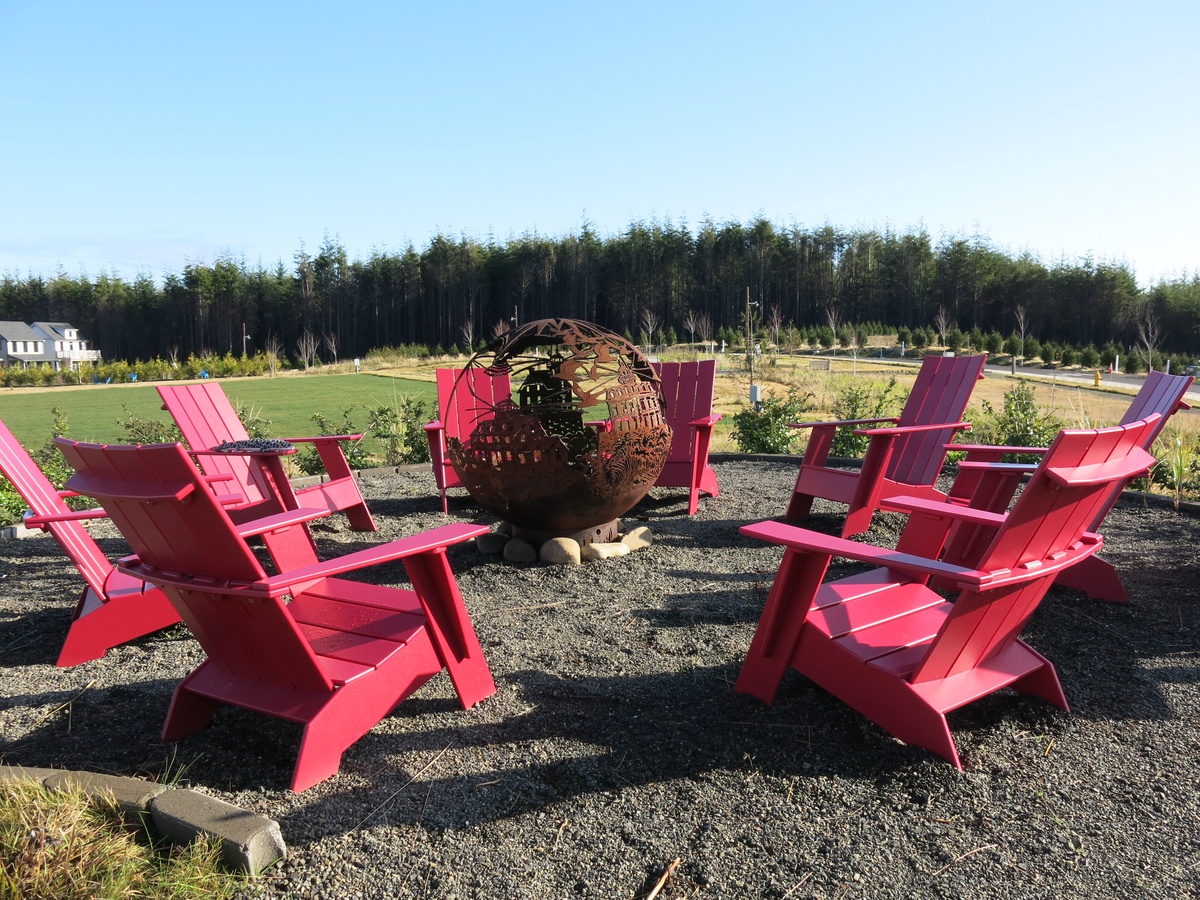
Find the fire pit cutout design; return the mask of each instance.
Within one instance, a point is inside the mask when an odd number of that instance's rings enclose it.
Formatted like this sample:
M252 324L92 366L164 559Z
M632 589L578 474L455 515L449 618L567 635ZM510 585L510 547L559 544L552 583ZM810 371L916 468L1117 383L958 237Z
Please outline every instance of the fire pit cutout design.
M478 424L466 442L450 438L447 451L460 480L476 502L514 527L516 533L536 542L559 536L577 536L581 543L613 540L620 516L645 496L659 475L671 444L671 430L661 411L658 376L638 349L618 335L587 322L571 319L542 319L503 334L469 360L463 371L481 367L494 374L507 371L516 386L513 399L501 401ZM459 377L453 390L469 390L469 379Z

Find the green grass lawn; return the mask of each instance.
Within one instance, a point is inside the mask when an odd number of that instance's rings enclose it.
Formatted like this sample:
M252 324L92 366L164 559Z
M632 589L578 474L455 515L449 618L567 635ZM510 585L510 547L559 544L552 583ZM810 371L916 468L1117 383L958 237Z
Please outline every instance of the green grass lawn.
M368 410L382 405L394 405L399 398L407 396L425 402L431 419L437 402L434 383L367 374L346 374L234 379L220 381L232 404L242 403L270 421L270 434L277 437L312 436L318 431L310 416L322 412L334 425L341 423L343 410L352 408L351 419L357 429L365 428ZM130 384L48 388L42 390L14 388L0 391L0 418L30 451L39 447L51 436L53 417L50 410L56 406L66 414L69 438L100 442L120 442L126 435L120 423L126 418L125 407L134 417L170 421L152 384Z

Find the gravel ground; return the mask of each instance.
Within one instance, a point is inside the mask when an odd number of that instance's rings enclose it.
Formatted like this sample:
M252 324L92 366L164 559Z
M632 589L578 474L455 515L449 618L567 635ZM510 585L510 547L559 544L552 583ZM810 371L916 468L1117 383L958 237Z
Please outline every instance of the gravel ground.
M199 649L180 627L111 651L106 658L65 671L53 667L80 581L54 543L41 537L0 546L0 761L174 779L279 821L291 855L244 891L246 897L646 898L670 869L659 898L1196 896L1200 891L1196 786L1200 775L1195 554L1200 519L1127 497L1108 519L1106 555L1125 572L1133 601L1128 607L1098 602L1054 588L1027 627L1025 638L1055 663L1073 710L1069 715L1035 699L1002 692L952 714L951 722L967 772L903 744L793 672L771 708L731 690L782 551L741 538L738 525L782 514L794 475L792 462L727 460L716 463L722 493L688 519L682 491L657 490L624 521L646 520L657 542L629 557L576 567L518 566L457 546L450 557L500 689L471 711L460 711L445 675L433 680L345 754L339 775L298 796L287 791L299 728L237 710L224 711L208 731L174 746L157 740L173 684L202 659ZM364 490L382 527L379 536L351 533L340 519L317 527L323 553L331 555L443 523L430 474L422 470L367 476ZM867 540L894 542L899 518L880 515ZM820 505L812 526L832 532L841 525L834 507ZM480 512L458 491L450 516L470 520ZM109 525L96 528L114 556L123 546Z

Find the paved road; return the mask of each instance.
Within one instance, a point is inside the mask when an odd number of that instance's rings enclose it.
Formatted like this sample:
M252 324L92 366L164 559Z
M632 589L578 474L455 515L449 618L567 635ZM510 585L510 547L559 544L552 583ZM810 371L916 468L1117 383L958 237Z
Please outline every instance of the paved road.
M1018 376L1040 381L1050 381L1065 382L1084 387L1093 387L1095 382L1094 371L1066 371L1050 370L1038 367L1026 367L1018 366L1015 371ZM1117 387L1132 394L1139 390L1144 381L1144 376L1102 372L1100 389ZM1200 415L1200 384L1194 382L1191 389L1184 396L1193 408L1187 411L1189 415ZM985 372L997 375L1012 375L1012 368L1007 365L985 365Z

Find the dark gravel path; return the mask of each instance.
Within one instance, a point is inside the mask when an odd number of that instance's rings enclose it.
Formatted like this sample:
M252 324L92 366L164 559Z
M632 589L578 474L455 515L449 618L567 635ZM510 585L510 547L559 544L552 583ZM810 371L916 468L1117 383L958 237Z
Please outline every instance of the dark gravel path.
M792 675L772 708L731 691L781 551L740 538L737 526L782 513L794 474L792 463L729 460L716 465L723 493L688 519L681 491L656 491L637 511L656 533L656 545L627 558L569 568L514 566L462 546L450 555L500 689L495 696L464 713L442 675L346 753L340 775L299 796L286 791L299 731L290 725L230 709L206 733L173 746L156 739L174 683L200 660L198 649L181 629L160 633L69 671L53 668L79 581L48 538L0 544L0 760L12 763L174 778L279 821L292 855L246 891L247 897L644 898L677 859L660 898L1195 896L1200 890L1200 725L1196 547L1200 519L1126 498L1109 519L1107 555L1127 573L1133 603L1118 607L1055 588L1030 623L1025 638L1055 663L1073 709L1068 715L1036 700L1000 693L951 715L966 773L899 743L819 688ZM367 495L384 531L364 537L336 522L318 527L324 552L332 554L444 523L428 472L366 478ZM894 542L897 518L879 516L869 540ZM459 491L451 516L469 519L478 512ZM841 519L826 513L813 526L834 531ZM402 578L401 569L379 570L383 582Z

